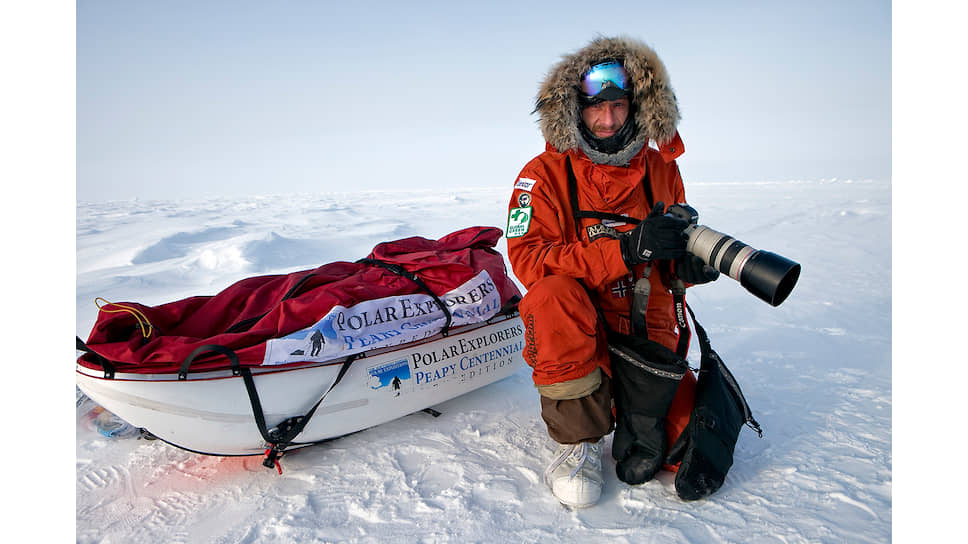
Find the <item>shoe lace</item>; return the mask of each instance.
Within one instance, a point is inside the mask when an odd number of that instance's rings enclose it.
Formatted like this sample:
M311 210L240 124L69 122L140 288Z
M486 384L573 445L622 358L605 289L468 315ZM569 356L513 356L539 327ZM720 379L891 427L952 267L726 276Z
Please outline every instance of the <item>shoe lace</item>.
M559 447L555 457L546 469L544 473L544 479L546 484L550 486L551 484L551 475L573 452L578 445L570 445L564 444Z
M544 477L546 484L551 485L551 474L572 455L576 455L576 465L569 475L569 478L573 478L579 474L586 462L595 463L599 457L598 444L584 443L563 445L559 449L555 458L545 470Z

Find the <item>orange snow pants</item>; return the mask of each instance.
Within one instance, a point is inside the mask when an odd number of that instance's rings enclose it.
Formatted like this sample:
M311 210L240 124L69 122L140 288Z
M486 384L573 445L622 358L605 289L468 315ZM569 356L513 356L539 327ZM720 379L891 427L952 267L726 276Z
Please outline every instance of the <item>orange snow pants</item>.
M614 423L614 411L611 392L611 368L605 328L585 288L576 280L570 277L551 275L543 278L532 284L519 304L519 310L526 328L524 359L533 370L533 381L541 396L542 417L546 423L550 437L560 443L594 442L612 431ZM687 424L693 404L696 378L688 371L680 384L667 417L667 433L672 444Z

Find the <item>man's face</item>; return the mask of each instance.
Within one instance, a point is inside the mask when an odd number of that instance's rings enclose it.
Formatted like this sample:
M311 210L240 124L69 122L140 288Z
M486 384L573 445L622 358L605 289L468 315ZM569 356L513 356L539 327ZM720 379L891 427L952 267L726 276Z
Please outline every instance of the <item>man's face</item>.
M581 113L584 123L596 138L603 139L612 136L618 132L624 124L629 114L629 97L623 97L617 100L605 101L584 108Z

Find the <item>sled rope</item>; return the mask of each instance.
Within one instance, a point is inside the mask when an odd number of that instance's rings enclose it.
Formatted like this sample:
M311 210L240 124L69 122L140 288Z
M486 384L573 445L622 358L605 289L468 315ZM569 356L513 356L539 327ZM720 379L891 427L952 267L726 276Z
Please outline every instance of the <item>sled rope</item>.
M151 323L143 313L137 309L133 307L108 301L101 297L96 297L95 304L99 310L108 313L121 313L126 312L132 314L135 318L142 332L144 338L149 338L153 330ZM105 309L108 305L120 308L113 310Z

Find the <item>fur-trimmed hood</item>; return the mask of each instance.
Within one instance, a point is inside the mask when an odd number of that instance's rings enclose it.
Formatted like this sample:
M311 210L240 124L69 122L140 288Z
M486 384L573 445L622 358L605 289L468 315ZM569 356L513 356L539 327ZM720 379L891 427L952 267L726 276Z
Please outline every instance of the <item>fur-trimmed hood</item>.
M595 64L606 59L616 59L622 62L633 85L634 119L638 127L638 134L630 147L636 152L651 139L660 145L674 139L680 115L676 99L665 67L655 52L642 42L627 37L603 38L596 39L575 53L563 57L549 72L539 89L535 110L540 116L539 125L546 141L559 152L580 148L590 156L594 154L580 135L579 124L581 118L578 96L581 76ZM591 156L595 162L606 162L598 158Z

